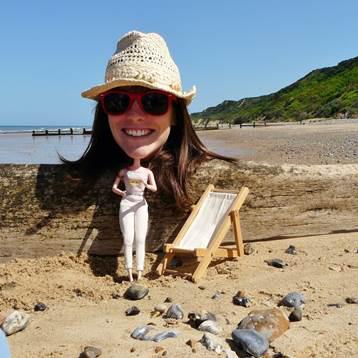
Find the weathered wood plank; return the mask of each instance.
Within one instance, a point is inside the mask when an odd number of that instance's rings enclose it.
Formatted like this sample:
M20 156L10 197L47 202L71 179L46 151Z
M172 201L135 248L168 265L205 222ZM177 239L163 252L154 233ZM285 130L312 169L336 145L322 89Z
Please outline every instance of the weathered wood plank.
M114 255L120 253L122 242L118 221L119 198L110 191L114 176L113 172L105 174L90 190L86 191L77 183L68 179L65 169L58 165L0 165L0 262L13 257L31 257L56 254L62 251L85 252L102 255ZM243 163L237 165L215 160L203 165L190 181L189 190L193 203L197 201L210 182L219 188L236 190L245 185L250 189L250 193L240 212L243 240L248 241L284 236L300 236L341 232L358 231L358 166L351 165L329 166L274 166ZM150 213L150 226L147 239L147 247L151 252L160 249L165 242L171 242L179 231L188 213L182 213L175 209L175 205L156 193L149 193L147 197Z

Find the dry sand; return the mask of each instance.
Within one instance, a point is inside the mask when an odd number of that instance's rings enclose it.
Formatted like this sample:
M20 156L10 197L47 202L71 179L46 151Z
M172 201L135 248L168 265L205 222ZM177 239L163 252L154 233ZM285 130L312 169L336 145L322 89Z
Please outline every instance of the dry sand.
M111 258L89 258L85 256L77 257L67 253L54 257L35 259L18 259L0 266L0 311L6 313L14 309L24 310L31 314L31 322L25 330L8 337L13 357L78 357L85 346L92 345L102 349L102 357L214 357L218 355L197 344L194 351L185 343L190 339L199 340L203 334L185 323L188 312L206 309L216 314L223 329L222 338L228 340L239 321L253 309L276 307L279 300L289 292L298 291L304 294L306 302L302 321L290 324L290 329L271 344L270 356L279 351L289 357L358 357L358 305L345 303L346 297L358 297L358 233L351 233L261 242L254 243L255 253L235 261L214 262L205 278L198 285L180 278L158 277L151 273L159 259L155 254L148 254L146 260L146 276L141 282L150 288L149 296L139 301L129 301L122 297L129 284L125 279L122 257L118 258L120 271L111 274ZM358 124L348 123L344 125L309 125L297 127L250 128L207 132L201 135L213 143L218 143L224 139L229 149L237 150L237 143L248 152L241 158L274 163L308 164L343 163L357 163L357 158L351 154L345 162L345 153L357 153L357 144L344 147L344 143L357 143ZM168 296L183 306L186 318L171 327L160 317L151 317L150 313L155 305L163 302ZM150 322L159 330L174 329L181 334L176 338L170 338L159 343L138 341L129 336L137 326ZM231 301L237 290L245 290L254 303L250 308L235 306ZM280 269L269 266L264 261L273 258L281 258L289 264L286 268ZM141 311L138 316L126 317L124 311L134 305L138 306ZM45 312L33 312L33 306L39 302L49 305ZM285 254L285 249L290 245L296 245L298 255ZM294 148L294 154L283 154L282 148ZM332 149L334 159L325 156L328 147ZM218 301L211 298L216 291L222 292ZM319 142L325 143L318 155Z
M217 130L203 131L198 132L199 136L208 147L214 151L248 161L262 162L280 165L284 163L293 164L306 164L310 165L323 164L358 164L358 118L348 120L335 120L307 123L303 125L288 125L261 127L248 127Z

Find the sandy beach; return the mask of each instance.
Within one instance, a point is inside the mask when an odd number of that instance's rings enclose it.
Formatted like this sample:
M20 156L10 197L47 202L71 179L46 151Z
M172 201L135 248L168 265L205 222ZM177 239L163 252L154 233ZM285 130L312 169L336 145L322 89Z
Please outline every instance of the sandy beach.
M30 313L30 322L26 329L8 337L13 357L79 357L85 346L94 346L101 349L103 357L226 357L225 353L219 354L207 350L199 341L204 334L186 323L188 313L206 310L215 314L222 331L219 336L226 348L232 347L231 332L251 310L277 307L278 303L287 293L295 291L303 294L306 301L301 322L290 322L290 328L271 343L266 357L336 357L358 357L358 305L346 302L351 298L358 298L358 232L253 242L253 253L232 261L214 261L208 270L207 275L198 285L184 279L169 276L159 277L153 272L161 256L156 254L146 254L145 276L141 283L149 288L149 294L141 300L131 301L122 296L130 285L125 276L123 257L116 258L77 256L65 252L59 256L34 259L16 259L0 265L0 312L6 314L15 309ZM200 138L214 151L236 157L242 160L277 164L334 165L345 174L345 167L358 163L358 120L347 120L261 128L237 128L199 132ZM139 341L129 337L135 328L149 323L155 331L176 330L178 338L169 338L158 343L150 341ZM161 317L151 315L155 305L164 303L168 297L183 307L184 318L176 322L168 321ZM251 307L242 307L233 304L233 296L240 290L244 290L251 301ZM266 260L280 258L288 265L283 268L269 266ZM127 317L124 311L134 305L140 309L139 315ZM48 308L43 312L34 312L34 304L44 302ZM119 260L117 273L110 272L110 260ZM284 252L291 245L295 245L297 252L296 256ZM237 357L248 357L236 348ZM190 340L194 340L193 347L186 344ZM281 308L286 315L290 313L287 309Z
M231 129L200 131L198 133L203 142L213 151L247 161L261 162L280 165L284 163L313 165L318 164L349 164L358 163L358 119L350 119L346 120L325 120L317 122L308 122L304 125L294 124L253 128L249 127L240 128L237 126Z

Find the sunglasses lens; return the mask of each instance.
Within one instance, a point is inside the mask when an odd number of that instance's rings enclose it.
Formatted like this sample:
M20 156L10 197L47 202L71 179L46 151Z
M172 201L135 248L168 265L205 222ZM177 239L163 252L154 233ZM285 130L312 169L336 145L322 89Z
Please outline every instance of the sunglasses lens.
M160 93L151 92L144 95L143 94L142 101L142 105L144 110L148 113L152 115L162 115L166 113L168 109L169 103L169 98L167 95Z
M115 115L118 114L123 114L127 109L130 103L130 98L127 94L123 93L109 93L104 96L103 100L103 104L104 108L107 113Z

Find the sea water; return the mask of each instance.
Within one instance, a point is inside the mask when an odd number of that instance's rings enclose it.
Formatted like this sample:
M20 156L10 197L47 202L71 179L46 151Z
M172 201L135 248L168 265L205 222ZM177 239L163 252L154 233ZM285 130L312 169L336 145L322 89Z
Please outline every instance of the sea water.
M81 157L88 145L90 139L90 135L74 135L52 136L32 136L32 131L65 129L69 130L71 126L0 126L0 163L23 164L57 164L61 163L59 154L70 160L75 160ZM75 132L83 131L83 127L78 126L72 126Z

